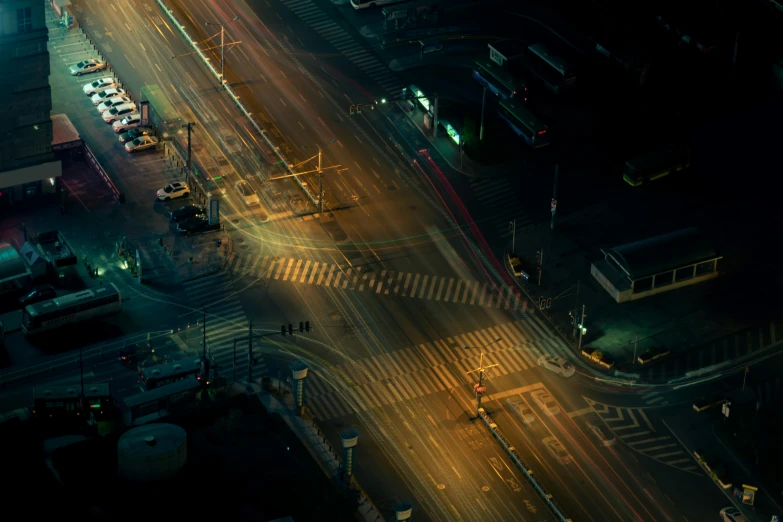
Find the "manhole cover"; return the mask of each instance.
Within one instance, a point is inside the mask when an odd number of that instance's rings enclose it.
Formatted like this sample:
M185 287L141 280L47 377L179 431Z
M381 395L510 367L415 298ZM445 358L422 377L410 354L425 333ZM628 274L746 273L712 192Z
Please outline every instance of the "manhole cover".
M332 313L330 316L331 319L334 320L338 320L342 317L337 313Z
M482 486L482 491L487 492L491 489L490 488L489 486Z
M417 210L417 207L413 205L410 205L408 208L413 211Z
M446 487L446 485L441 483L442 484L438 484L437 487L440 490L444 490Z

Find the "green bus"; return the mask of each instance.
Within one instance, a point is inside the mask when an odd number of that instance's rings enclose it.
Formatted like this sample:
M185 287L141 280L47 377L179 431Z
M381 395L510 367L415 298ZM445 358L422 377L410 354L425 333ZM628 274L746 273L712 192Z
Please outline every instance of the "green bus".
M685 147L671 145L654 152L637 157L626 162L624 167L623 176L625 182L632 186L639 186L645 181L651 181L665 176L673 172L677 172L686 169L690 166L691 158L690 150Z
M473 71L473 78L480 84L494 94L504 100L512 98L518 100L527 101L527 97L528 85L523 81L512 77L508 72L498 65L490 60L486 59L477 59Z
M549 144L548 128L538 118L513 99L500 101L499 115L516 134L523 139L532 148L540 148Z

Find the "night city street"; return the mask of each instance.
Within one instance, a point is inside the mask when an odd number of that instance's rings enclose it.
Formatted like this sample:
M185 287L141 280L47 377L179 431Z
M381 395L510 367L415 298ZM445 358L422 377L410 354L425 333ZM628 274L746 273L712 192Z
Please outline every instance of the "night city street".
M775 1L624 2L425 0L12 0L2 3L4 137L0 165L0 422L9 498L42 496L48 500L25 504L26 515L125 520L203 517L244 520L778 522L783 513L781 373L783 369L783 283L771 246L783 230L777 210L777 120L783 117L783 5Z

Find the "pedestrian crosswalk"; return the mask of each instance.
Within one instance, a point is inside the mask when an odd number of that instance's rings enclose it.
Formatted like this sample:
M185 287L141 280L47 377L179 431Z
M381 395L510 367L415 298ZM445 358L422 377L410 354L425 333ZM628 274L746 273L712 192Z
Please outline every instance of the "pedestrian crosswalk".
M524 307L524 300L516 288L448 277L406 272L380 271L365 267L345 268L333 263L280 257L270 255L262 257L250 254L235 254L227 263L226 271L241 276L279 280L299 284L304 284L369 293L386 296L397 296L508 310L517 310Z
M404 85L390 69L387 65L381 62L369 48L358 43L354 37L350 35L327 15L321 7L311 0L282 0L282 2L314 31L331 44L363 72L377 83L389 94L400 95Z
M587 403L606 425L616 439L632 450L657 461L680 470L698 475L700 470L689 453L679 443L676 439L667 434L668 430L658 430L645 413L646 408L624 408L600 403L585 397Z
M206 332L207 350L221 368L223 375L233 368L233 355L234 339L248 337L248 321L242 306L234 290L232 279L222 271L212 275L189 281L184 283L184 289L191 306L200 311L194 313L194 320L203 321L203 315L199 309L206 309ZM242 350L243 357L237 357L237 375L247 375L247 362L246 350ZM263 359L258 358L258 363L254 368L255 373L262 375L266 373L266 367Z
M537 365L537 358L543 354L568 355L565 347L547 335L543 327L536 318L511 322L370 357L355 359L330 368L325 376L314 370L307 376L305 400L315 416L323 421L417 399L471 383L468 372L479 367L482 351L484 364L499 364L485 374L490 378L526 371Z
M530 217L522 210L522 206L509 182L506 178L469 178L468 181L475 196L483 206L492 209L492 215L491 226L501 239L509 239L512 234L510 223L515 220L517 232L532 223Z

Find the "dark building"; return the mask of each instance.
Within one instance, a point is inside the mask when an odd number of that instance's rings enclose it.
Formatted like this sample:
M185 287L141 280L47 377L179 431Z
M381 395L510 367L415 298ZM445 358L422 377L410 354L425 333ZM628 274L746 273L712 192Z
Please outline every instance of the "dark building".
M61 174L61 165L52 152L53 126L50 114L52 106L51 89L49 84L50 60L47 47L48 31L45 21L45 3L40 0L3 0L0 5L0 70L8 72L0 78L0 98L3 102L3 116L0 120L0 206L12 205L16 202L38 197L42 194L55 192L55 181Z

